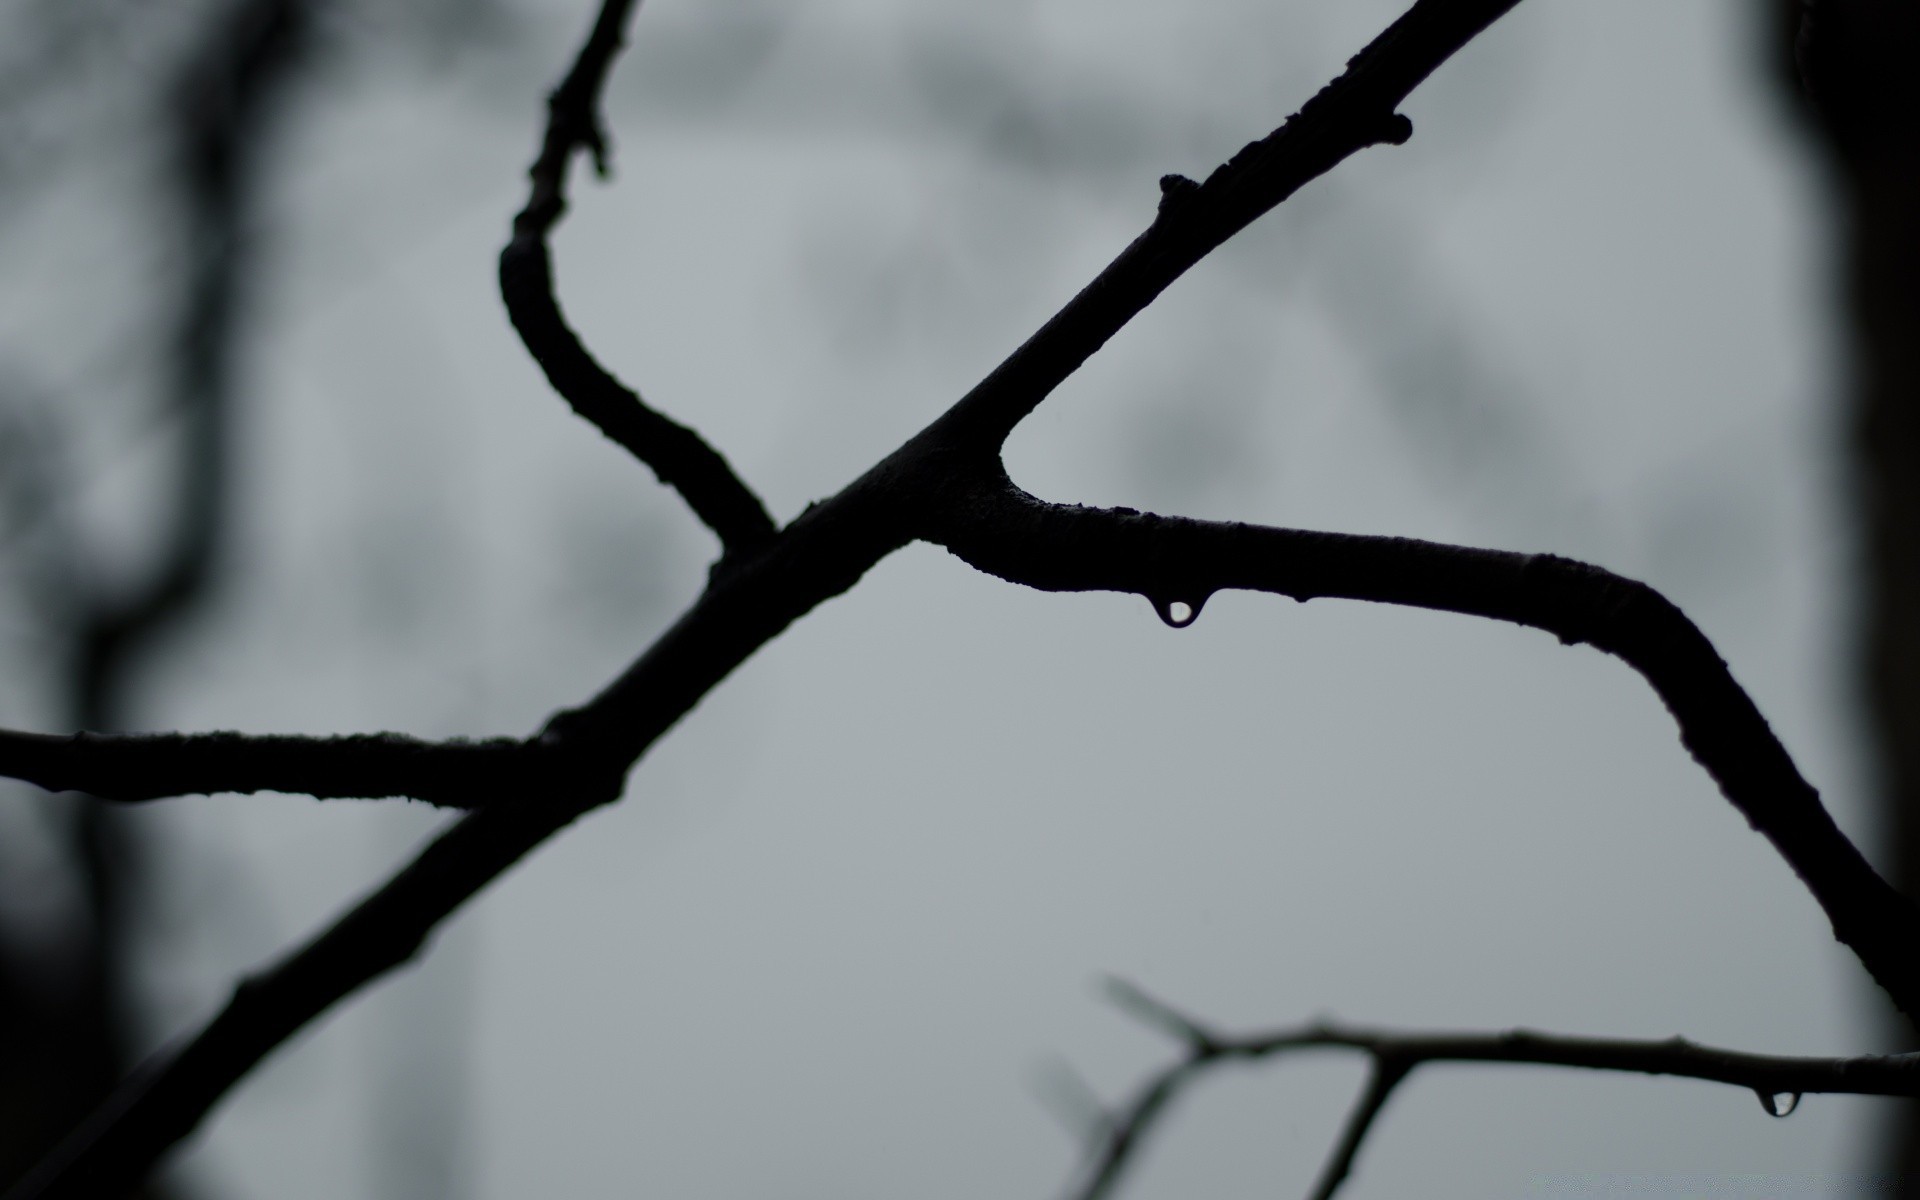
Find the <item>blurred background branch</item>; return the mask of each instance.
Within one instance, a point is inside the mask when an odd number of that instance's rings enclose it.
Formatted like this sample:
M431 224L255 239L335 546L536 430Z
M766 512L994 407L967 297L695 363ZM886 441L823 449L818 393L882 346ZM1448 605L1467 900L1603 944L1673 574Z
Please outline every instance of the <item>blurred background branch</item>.
M259 201L297 83L344 7L307 0L209 0L151 10L92 4L34 3L13 6L5 16L11 61L1 67L0 172L11 207L27 206L105 144L124 139L131 230L98 229L103 243L133 251L108 264L113 286L139 296L107 356L77 378L8 397L8 523L0 539L41 620L58 677L55 725L112 732L140 721L139 689L158 648L207 608L228 566L237 499L234 464L245 342L253 334L265 217ZM161 885L153 876L151 830L97 799L66 799L27 812L48 827L46 846L75 887L53 934L0 922L0 1187L9 1183L98 1102L149 1048L147 1000L139 981L137 941L154 933ZM163 448L103 539L89 509L101 426L116 440ZM146 378L122 404L105 387L144 370ZM186 1185L155 1181L148 1192L178 1194ZM15 344L4 352L23 360L33 349Z
M1873 749L1876 787L1892 877L1909 895L1920 893L1920 89L1912 81L1920 56L1920 6L1898 0L1776 0L1779 74L1823 160L1834 199L1838 269L1834 290L1846 317L1845 408L1838 418L1847 427L1848 483L1859 524L1859 630L1855 651ZM1887 1164L1908 1197L1920 1196L1920 1105L1909 1105L1905 1116L1888 1127ZM1920 1044L1904 1021L1897 1036L1907 1045Z
M215 578L229 518L236 329L249 273L246 238L262 143L289 70L300 58L307 20L304 0L241 0L187 16L77 14L68 6L39 5L13 15L49 76L25 79L16 112L52 105L45 93L94 76L102 48L93 39L125 36L133 22L196 24L182 59L133 84L160 113L158 134L169 147L160 204L176 207L183 226L179 290L171 305L170 365L158 400L173 441L173 461L143 507L155 525L140 534L145 562L136 576L104 567L74 533L38 544L70 560L52 573L65 587L47 603L69 662L66 726L107 731L123 728L131 714L130 688L154 641L199 604ZM142 839L108 805L86 798L62 811L64 849L83 898L61 939L58 963L8 946L0 986L9 1043L0 1101L12 1118L0 1125L0 1177L10 1182L132 1067L138 999L130 977L134 938L149 883ZM39 522L73 501L43 489L22 520Z

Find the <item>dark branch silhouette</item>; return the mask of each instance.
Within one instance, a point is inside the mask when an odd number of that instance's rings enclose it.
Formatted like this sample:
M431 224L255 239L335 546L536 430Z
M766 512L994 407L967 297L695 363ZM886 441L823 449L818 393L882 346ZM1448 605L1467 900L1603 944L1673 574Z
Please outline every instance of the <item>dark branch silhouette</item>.
M1675 716L1683 742L1750 824L1769 839L1827 913L1837 939L1848 945L1904 1012L1920 1013L1920 958L1913 953L1920 909L1880 878L1836 824L1708 639L1673 605L1648 585L1564 558L1464 548L1407 539L1276 529L1044 503L1017 489L994 464L951 488L954 498L928 536L982 571L1048 591L1109 590L1142 594L1173 624L1191 623L1212 593L1223 588L1262 590L1296 598L1338 597L1463 613L1540 628L1569 644L1586 643L1622 659L1643 675Z
M531 194L525 207L514 219L513 236L500 257L500 290L513 325L557 392L584 418L655 471L661 482L676 489L731 553L770 539L775 528L762 503L701 435L656 411L597 362L565 320L556 301L547 235L564 214L567 172L576 152L587 152L601 176L608 172L608 146L599 111L600 94L611 60L621 47L625 23L637 0L616 0L605 5L572 70L548 99L549 121L540 153L530 170Z
M1394 110L1426 77L1520 0L1421 0L1349 62L1346 70L1271 134L1244 147L1200 184L1177 175L1164 176L1158 218L1081 292L928 430L962 448L997 450L1016 425L1122 327L1195 263L1309 182L1370 145L1405 143L1412 135L1411 122Z
M1175 1099L1217 1067L1324 1050L1360 1052L1370 1058L1370 1074L1310 1195L1316 1200L1329 1200L1351 1174L1358 1152L1396 1088L1421 1066L1440 1063L1528 1065L1679 1077L1724 1084L1753 1091L1769 1114L1787 1116L1806 1093L1920 1097L1920 1054L1834 1058L1760 1055L1702 1045L1679 1037L1659 1041L1573 1037L1522 1030L1487 1033L1395 1031L1322 1022L1245 1036L1222 1035L1126 981L1111 980L1109 994L1125 1011L1182 1042L1186 1054L1150 1077L1119 1110L1104 1116L1089 1152L1081 1182L1069 1191L1074 1200L1098 1200L1113 1193L1143 1142Z
M1376 1051L1365 1088L1354 1104L1335 1147L1311 1193L1311 1200L1329 1200L1350 1176L1362 1144L1394 1091L1411 1070L1411 1065Z
M126 735L83 733L66 736L0 731L0 773L52 791L83 791L101 800L136 802L188 795L271 791L325 798L405 797L454 808L475 808L495 797L520 794L551 779L556 757L537 744L511 740L427 742L397 734L309 737L231 733Z
M544 236L563 210L565 169L576 149L604 158L597 99L632 0L607 0L575 66L555 94L531 197L502 259L502 294L529 348L574 407L656 469L722 537L726 552L695 603L614 681L581 706L558 713L528 741L418 748L453 763L542 761L549 766L482 782L473 795L485 801L326 930L238 986L224 1010L194 1036L148 1065L10 1196L75 1197L113 1193L138 1179L250 1069L317 1014L418 953L438 923L548 836L621 794L628 769L718 682L801 615L853 586L876 562L915 539L941 544L979 568L1038 589L1137 591L1172 624L1187 624L1222 586L1413 605L1527 624L1616 654L1643 672L1675 715L1685 742L1739 810L1776 844L1873 975L1903 1009L1920 1013L1920 919L1844 838L1706 638L1652 588L1575 562L1402 540L1276 530L1044 504L1012 485L998 454L1009 431L1187 268L1306 183L1367 146L1405 141L1412 129L1394 110L1418 83L1518 0L1419 0L1296 115L1199 182L1166 176L1154 222L1073 300L951 409L852 483L775 533L756 500L699 437L653 413L595 364L554 307ZM1588 1065L1598 1043L1511 1034L1494 1042L1394 1043L1329 1172L1330 1191L1403 1071L1430 1057ZM415 754L379 739L298 748L317 756L311 769L351 774L350 754ZM1611 1048L1616 1060L1703 1066L1714 1052L1665 1043ZM405 772L384 760L358 778L389 787ZM1224 1042L1188 1036L1216 1058ZM430 800L453 803L437 782Z

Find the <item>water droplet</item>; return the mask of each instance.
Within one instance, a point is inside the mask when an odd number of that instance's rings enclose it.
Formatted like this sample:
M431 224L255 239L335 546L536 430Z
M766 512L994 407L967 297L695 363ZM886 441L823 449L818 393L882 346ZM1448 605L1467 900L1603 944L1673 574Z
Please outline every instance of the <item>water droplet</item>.
M1765 1111L1771 1116L1777 1118L1784 1118L1792 1114L1797 1108L1801 1099L1801 1093L1790 1092L1772 1093L1764 1091L1756 1091L1756 1095Z
M1170 627L1178 629L1190 626L1198 617L1205 602L1204 598L1196 601L1180 600L1166 600L1154 598L1151 602L1162 621Z

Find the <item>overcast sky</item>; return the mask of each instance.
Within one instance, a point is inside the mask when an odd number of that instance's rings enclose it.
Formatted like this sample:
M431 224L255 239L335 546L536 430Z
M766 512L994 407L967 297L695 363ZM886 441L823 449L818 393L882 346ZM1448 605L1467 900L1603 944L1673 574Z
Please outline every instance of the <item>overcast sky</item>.
M639 764L626 797L538 853L456 920L425 965L369 992L276 1057L227 1101L178 1167L210 1196L996 1198L1056 1193L1078 1150L1043 1098L1064 1064L1114 1099L1175 1049L1104 1002L1097 981L1115 973L1234 1030L1330 1017L1420 1026L1689 1038L1787 1054L1883 1050L1871 986L1784 866L1687 758L1659 701L1625 666L1536 632L1378 606L1220 594L1191 630L1167 630L1139 597L1034 594L915 546L760 652ZM1366 151L1212 256L1072 379L1009 444L1013 476L1043 498L1564 553L1648 580L1704 626L1850 832L1871 838L1844 662L1849 573L1821 196L1763 76L1750 5L1728 0L1530 0L1413 96L1411 144ZM583 186L555 245L561 300L598 354L657 404L707 433L786 520L902 441L989 370L1151 219L1160 173L1202 174L1297 107L1398 10L1385 0L734 4L648 0L609 92L616 178ZM520 734L609 678L698 591L712 543L672 497L553 398L505 325L492 274L543 108L591 6L548 0L513 10L507 34L438 64L375 47L373 26L300 93L257 234L265 261L246 346L241 538L223 598L146 682L142 713L156 727ZM1854 1195L1875 1105L1816 1097L1783 1122L1731 1088L1543 1070L1432 1067L1403 1089L1372 1136L1351 1196ZM419 809L232 796L150 810L175 888L149 963L160 1039L206 1016L233 978L367 888L446 818ZM1171 1117L1125 1194L1230 1197L1304 1192L1361 1078L1361 1062L1325 1057L1221 1075Z

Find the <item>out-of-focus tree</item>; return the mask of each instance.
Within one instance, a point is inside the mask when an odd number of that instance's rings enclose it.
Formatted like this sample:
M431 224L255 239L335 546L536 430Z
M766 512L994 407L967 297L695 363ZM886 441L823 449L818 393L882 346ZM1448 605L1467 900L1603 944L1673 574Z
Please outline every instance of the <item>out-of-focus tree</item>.
M3 79L14 90L15 144L2 168L19 180L47 167L40 159L71 150L57 124L61 110L77 102L147 106L158 144L152 234L178 229L171 282L157 299L161 369L145 415L166 425L170 452L141 507L149 524L135 533L138 551L118 561L99 551L78 519L74 482L40 459L61 446L18 446L15 505L13 537L38 558L23 570L54 632L64 723L77 728L125 729L135 677L155 642L191 613L217 579L228 516L236 344L249 276L247 238L261 146L307 34L307 0L243 0L163 12L113 13L94 5L33 5L12 13L14 46L27 54ZM139 1003L128 972L145 889L144 846L123 811L85 797L58 815L51 845L79 887L58 934L0 944L0 1008L7 1050L0 1057L0 1178L11 1181L131 1067ZM57 426L96 397L60 395L61 412L13 407L16 425L65 441L74 431ZM129 72L130 46L155 41L173 46Z
M136 695L149 660L219 590L233 521L234 430L263 230L259 199L303 69L319 54L357 48L342 32L368 23L403 46L455 47L489 26L487 5L460 0L412 5L398 16L321 0L211 0L152 8L54 0L8 8L0 75L0 223L35 208L93 201L102 211L90 238L115 250L100 277L78 272L57 281L57 304L74 304L100 320L70 361L49 363L38 345L0 345L0 543L7 603L38 631L9 661L8 708L73 728L125 729L141 720ZM147 839L125 811L83 796L68 806L9 807L12 887L0 885L0 1188L10 1183L129 1070L147 1036L134 947L163 883L150 877ZM97 494L102 475L124 474L128 456L151 460L103 512Z
M1825 159L1836 216L1837 284L1847 328L1849 481L1860 522L1858 667L1875 757L1886 860L1898 885L1911 893L1920 887L1920 84L1920 7L1907 0L1777 0L1780 74ZM1889 1128L1889 1162L1910 1195L1920 1195L1920 1106L1908 1106L1904 1117Z

